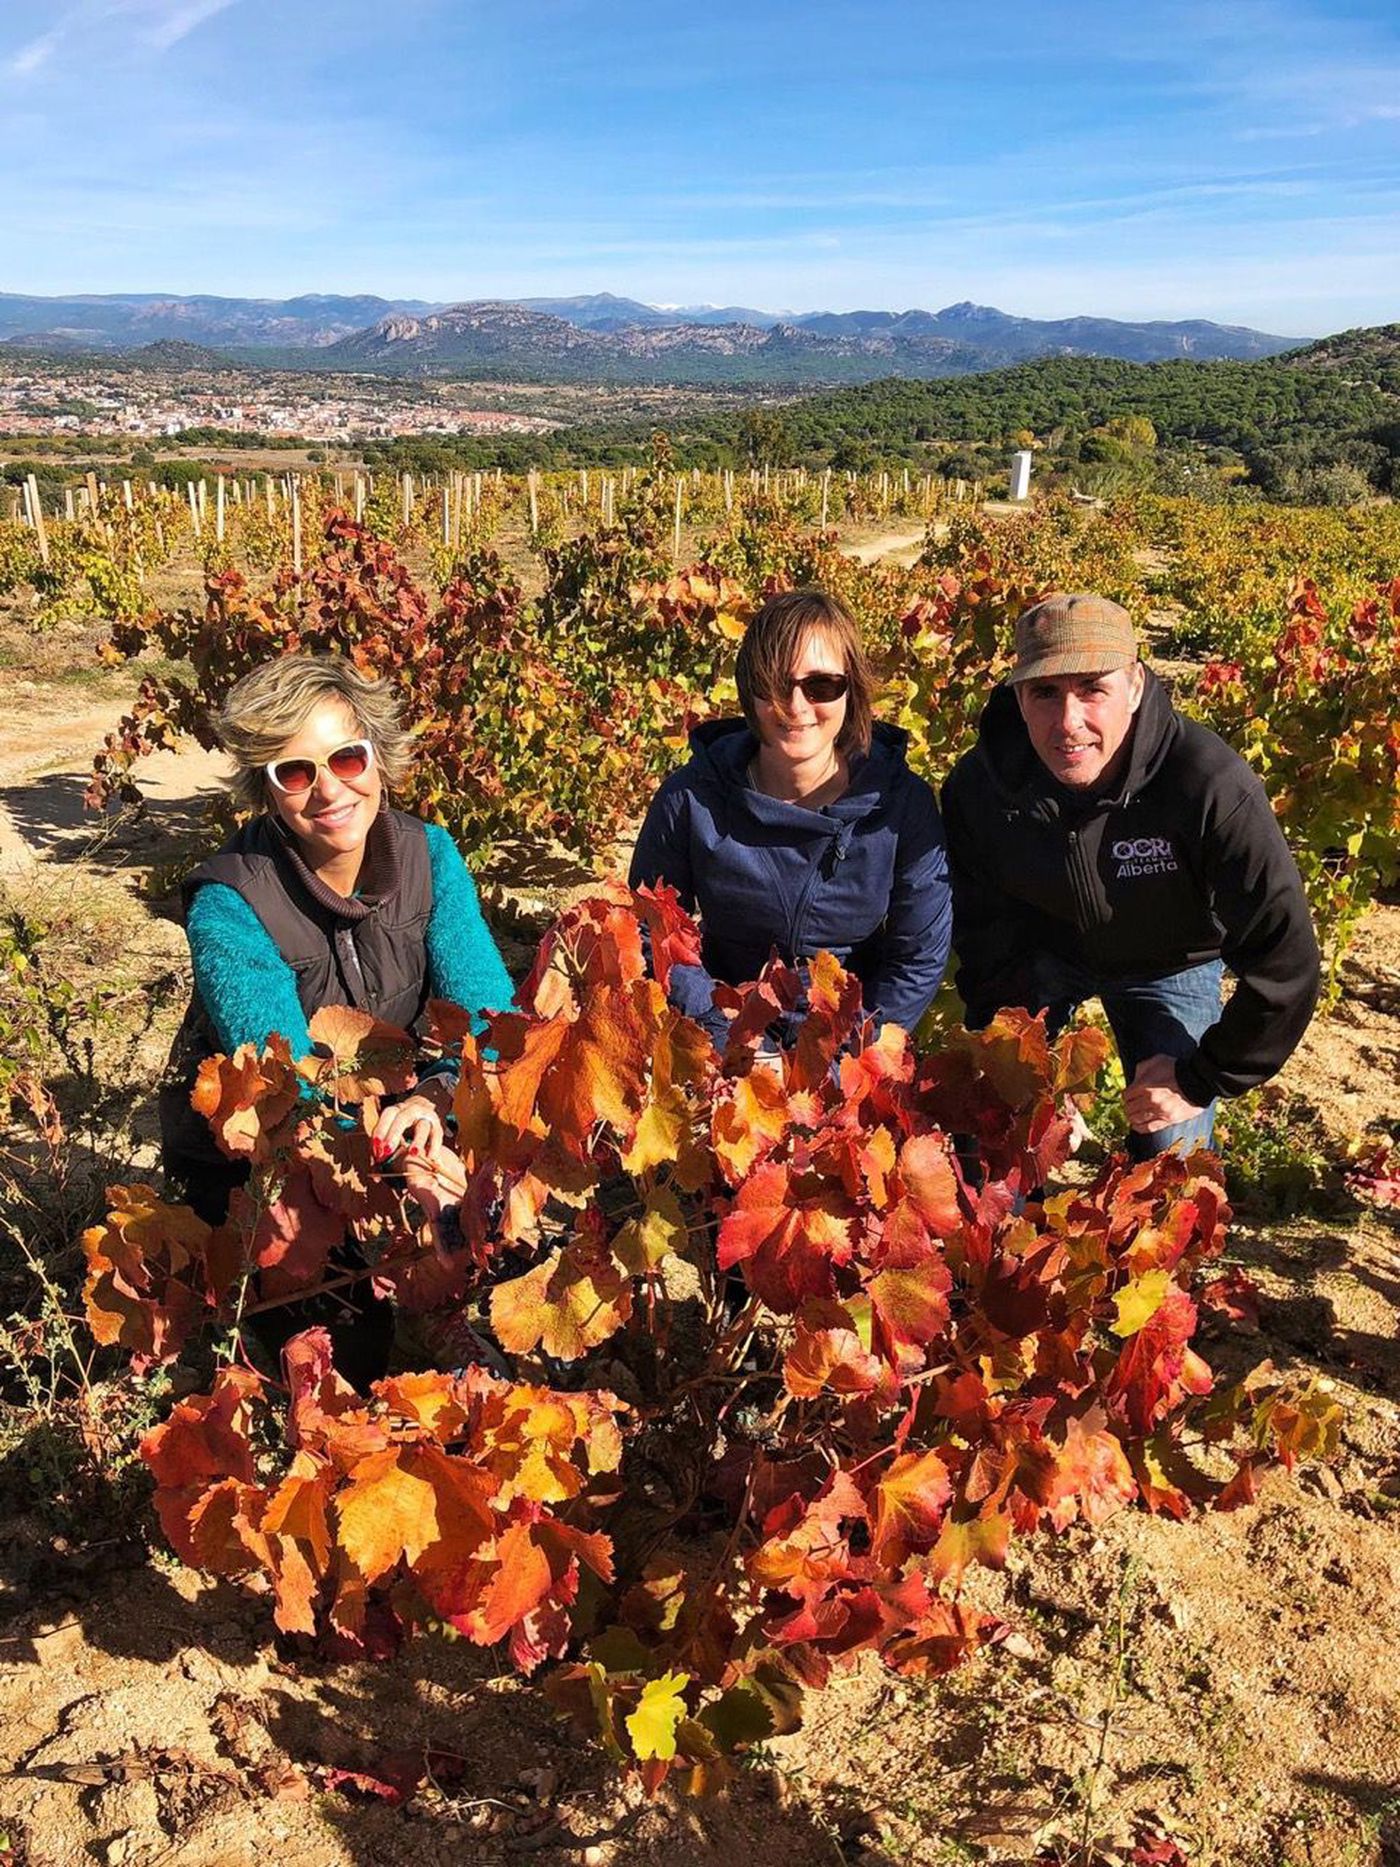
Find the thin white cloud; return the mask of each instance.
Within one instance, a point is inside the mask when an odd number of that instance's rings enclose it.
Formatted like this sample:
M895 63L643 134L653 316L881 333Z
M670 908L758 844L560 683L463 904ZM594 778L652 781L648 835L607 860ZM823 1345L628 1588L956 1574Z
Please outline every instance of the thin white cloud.
M28 77L40 69L50 58L61 42L62 30L52 29L28 43L7 61L5 68L10 75L19 78Z
M236 0L180 0L176 5L160 4L154 10L157 16L145 35L147 42L157 50L163 52L169 49L206 21L234 4Z
M72 48L88 48L93 31L105 22L121 19L140 19L139 43L160 55L165 53L205 22L235 4L238 0L79 0L45 32L32 40L6 61L2 69L10 77L21 80L33 77L52 61L58 52Z

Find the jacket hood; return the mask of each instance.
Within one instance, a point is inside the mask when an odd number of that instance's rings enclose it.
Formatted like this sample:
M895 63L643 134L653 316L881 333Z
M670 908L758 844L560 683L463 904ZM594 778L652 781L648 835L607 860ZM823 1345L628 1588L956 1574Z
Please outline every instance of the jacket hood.
M756 816L785 815L797 811L808 820L816 813L754 791L748 784L747 770L759 743L744 719L722 719L705 722L693 730L689 739L693 764L706 778L727 790L739 791ZM833 820L855 821L878 808L907 768L908 732L879 720L873 726L870 752L851 758L849 789L820 813Z
M1070 798L1070 791L1056 782L1033 749L1013 689L1004 684L996 689L981 716L975 754L1006 802L1023 807L1054 807ZM1153 778L1164 762L1182 727L1163 686L1149 667L1144 669L1144 691L1133 725L1128 764L1123 780L1115 790L1084 800L1092 808L1112 808L1126 802Z

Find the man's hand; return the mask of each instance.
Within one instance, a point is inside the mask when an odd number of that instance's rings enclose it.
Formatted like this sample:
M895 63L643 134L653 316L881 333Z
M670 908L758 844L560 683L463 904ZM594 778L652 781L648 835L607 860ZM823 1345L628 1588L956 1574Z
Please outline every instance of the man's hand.
M1131 1128L1140 1133L1149 1133L1194 1120L1203 1112L1201 1107L1189 1101L1178 1088L1174 1059L1160 1054L1143 1059L1124 1093L1124 1107Z

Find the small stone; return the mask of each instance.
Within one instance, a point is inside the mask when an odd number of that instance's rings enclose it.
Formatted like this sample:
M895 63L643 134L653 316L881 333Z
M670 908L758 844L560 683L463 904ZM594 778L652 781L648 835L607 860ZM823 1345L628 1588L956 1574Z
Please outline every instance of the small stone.
M118 1867L127 1860L130 1850L130 1834L122 1834L111 1839L105 1846L102 1857L109 1867Z
M1304 1475L1303 1482L1308 1490L1336 1501L1344 1496L1345 1488L1338 1474L1331 1466L1320 1465L1313 1468Z
M602 1867L606 1859L606 1854L604 1848L598 1845L591 1845L584 1850L582 1857L583 1867Z

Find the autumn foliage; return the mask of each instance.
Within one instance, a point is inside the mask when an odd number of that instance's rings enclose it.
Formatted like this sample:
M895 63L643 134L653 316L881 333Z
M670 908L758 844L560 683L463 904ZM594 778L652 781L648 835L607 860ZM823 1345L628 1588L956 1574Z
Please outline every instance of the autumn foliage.
M252 1168L225 1226L213 1230L143 1187L113 1188L108 1222L86 1233L92 1328L148 1365L173 1360L198 1329L225 1341L224 1363L210 1392L184 1401L144 1441L162 1526L183 1560L217 1575L264 1578L279 1628L382 1653L411 1632L442 1625L546 1675L552 1703L652 1789L673 1772L691 1789L714 1786L745 1747L799 1723L804 1695L863 1651L904 1675L947 1672L1008 1633L975 1578L1003 1565L1012 1538L1097 1523L1131 1502L1176 1516L1248 1500L1261 1467L1330 1448L1339 1414L1321 1385L1260 1369L1219 1383L1196 1346L1200 1321L1245 1316L1249 1292L1216 1267L1229 1215L1211 1158L1110 1164L1091 1187L1046 1192L1069 1150L1069 1103L1090 1089L1103 1041L1084 1030L1048 1043L1042 1022L1014 1012L929 1054L862 1020L857 983L823 955L802 975L777 963L723 1000L732 1020L724 1053L666 1003L668 969L696 959L698 935L670 892L612 888L568 910L544 940L515 1010L492 1015L479 1036L451 1006L438 1008L442 1041L461 1045L455 1156L410 1178L372 1172L368 1142L381 1098L406 1081L407 1040L355 1012L324 1013L312 1024L320 1055L293 1060L283 1044L206 1063L195 1095L225 1150ZM481 1314L515 1363L514 1382L478 1368L398 1373L359 1395L338 1376L320 1331L290 1343L280 1383L253 1371L234 1350L253 1307L335 1282L328 1256L349 1229L404 1310ZM801 1039L773 1068L758 1052L766 1028L802 1000Z

